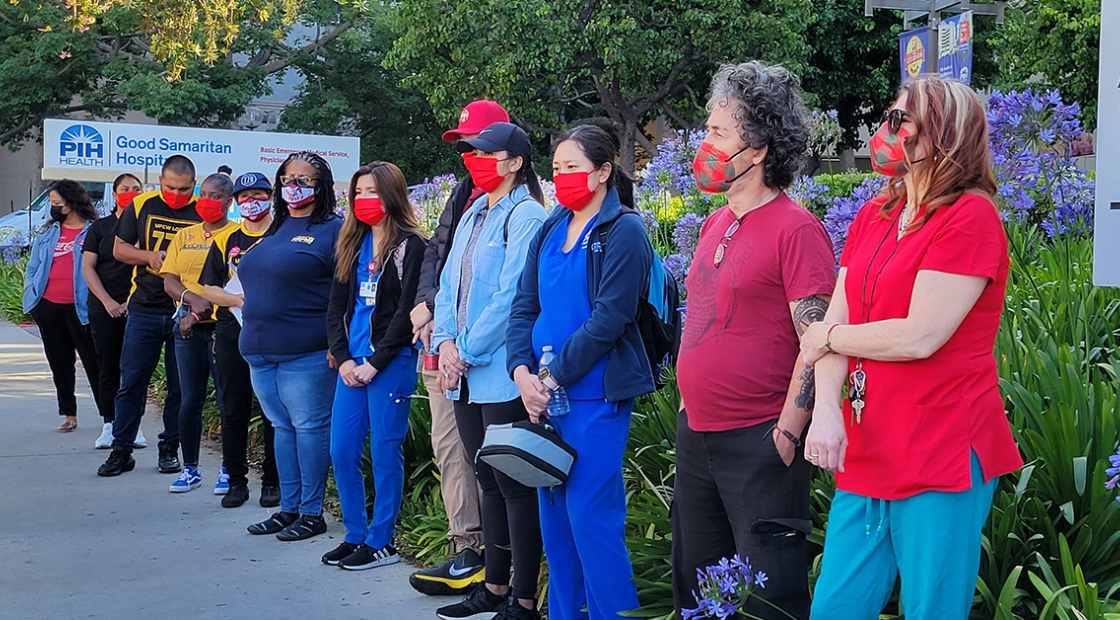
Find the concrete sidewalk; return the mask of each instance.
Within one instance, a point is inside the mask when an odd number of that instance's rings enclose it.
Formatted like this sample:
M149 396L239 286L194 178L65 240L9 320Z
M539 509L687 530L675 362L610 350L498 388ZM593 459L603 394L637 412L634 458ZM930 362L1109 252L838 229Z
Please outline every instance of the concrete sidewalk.
M185 495L170 494L167 487L176 476L157 473L155 444L162 425L150 410L142 425L151 447L136 451L137 469L116 478L98 478L96 471L109 452L91 447L102 426L85 379L78 371L79 430L66 435L54 431L61 420L41 342L26 331L0 319L0 616L3 620L132 619L426 619L436 618L433 610L456 599L424 597L406 584L411 567L401 564L358 573L321 565L319 557L342 541L342 525L333 521L328 534L306 541L285 544L270 536L251 536L244 527L268 516L271 510L259 508L259 479L251 480L251 501L239 509L223 509L212 491L221 457L204 444L201 467L204 486Z

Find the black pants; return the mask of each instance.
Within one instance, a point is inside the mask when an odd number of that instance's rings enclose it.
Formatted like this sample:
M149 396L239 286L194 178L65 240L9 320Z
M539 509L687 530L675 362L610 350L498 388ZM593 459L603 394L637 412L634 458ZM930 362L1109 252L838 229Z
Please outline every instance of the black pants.
M75 391L76 376L75 351L81 360L96 402L100 405L99 366L93 339L88 326L82 325L78 317L74 304L58 304L42 299L30 312L38 326L56 390L60 416L77 416L77 405ZM102 417L111 420L113 412L102 409Z
M481 506L483 535L486 542L485 558L487 583L502 586L509 585L511 562L513 570L512 595L520 599L535 599L543 549L540 527L538 496L536 489L522 485L479 460L475 465L475 473L482 491ZM470 404L468 381L464 378L461 383L460 399L454 403L455 415L460 436L469 459L473 461L483 442L486 427L491 424L503 424L529 419L521 399L493 404Z
M90 327L98 361L99 378L98 407L106 423L114 420L115 399L120 387L120 363L127 320L125 316L113 318L102 308L100 300L91 295L88 307Z
M809 509L810 467L798 449L789 468L782 461L771 437L773 422L722 432L695 432L688 427L686 413L682 411L678 417L675 492L672 510L673 541L672 554L674 600L677 610L697 607L692 593L697 587L697 570L720 563L719 559L737 554L749 559L754 570L765 572L769 578L757 594L800 620L809 618L810 602L808 584L806 535L812 530ZM760 600L751 600L742 610L766 620L788 618Z
M249 366L239 352L238 342L240 327L235 323L219 320L214 333L214 350L218 391L221 397L223 466L227 469L231 485L246 485L248 481L248 453L249 430L253 409L253 394ZM263 471L261 481L263 486L279 486L279 478L276 467L274 444L275 429L265 415L259 415L263 427L264 453Z

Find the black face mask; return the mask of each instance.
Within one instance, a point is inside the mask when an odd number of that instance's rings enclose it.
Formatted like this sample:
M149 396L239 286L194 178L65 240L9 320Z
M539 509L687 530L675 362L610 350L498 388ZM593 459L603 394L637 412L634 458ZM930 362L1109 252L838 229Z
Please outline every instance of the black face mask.
M50 214L52 220L60 223L66 220L69 215L62 212L63 207L52 204L50 208Z

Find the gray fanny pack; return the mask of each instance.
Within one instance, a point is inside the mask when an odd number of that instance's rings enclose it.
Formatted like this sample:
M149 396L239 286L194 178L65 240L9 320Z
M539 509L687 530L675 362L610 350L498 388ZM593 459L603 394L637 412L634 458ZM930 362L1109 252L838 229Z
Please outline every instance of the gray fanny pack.
M577 456L576 451L559 437L557 432L548 424L536 425L526 420L512 423L488 426L482 447L475 457L520 483L530 487L554 487L567 482L569 472Z

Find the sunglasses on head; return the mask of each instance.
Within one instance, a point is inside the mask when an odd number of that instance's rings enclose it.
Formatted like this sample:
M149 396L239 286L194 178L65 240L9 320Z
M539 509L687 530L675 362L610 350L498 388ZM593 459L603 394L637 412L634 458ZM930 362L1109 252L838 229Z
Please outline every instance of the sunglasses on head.
M909 113L904 110L895 108L887 111L882 115L881 123L886 124L889 130L893 134L897 134L902 126L902 123L911 119Z

